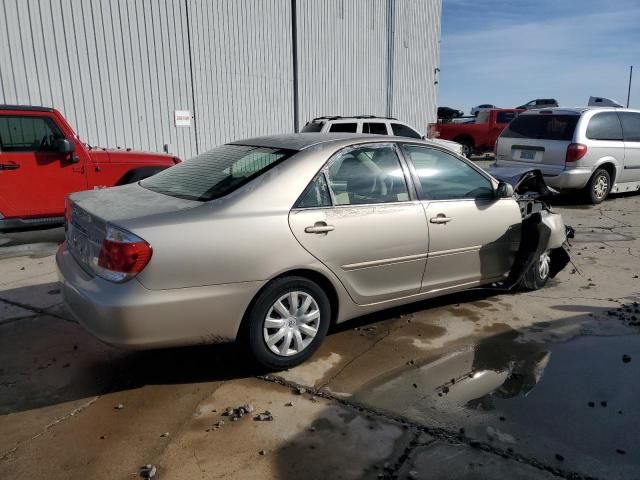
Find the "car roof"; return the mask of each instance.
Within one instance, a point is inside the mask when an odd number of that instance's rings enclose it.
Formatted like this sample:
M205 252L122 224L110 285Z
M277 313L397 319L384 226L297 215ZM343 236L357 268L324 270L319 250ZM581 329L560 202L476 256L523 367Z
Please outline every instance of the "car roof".
M640 112L639 110L624 108L603 106L605 107L558 107L546 108L531 110L521 113L521 115L530 115L549 114L580 115L588 111L590 112L595 111L619 111Z
M19 111L34 111L49 112L53 112L54 110L53 108L41 106L23 105L16 105L0 104L0 110Z
M365 115L343 116L337 116L339 115L334 116L330 115L331 116L323 116L317 117L312 119L311 122L320 121L346 120L355 120L368 119L391 120L398 120L393 117L386 117L371 115Z
M302 150L315 145L330 143L352 139L352 140L379 138L396 138L391 136L366 134L344 133L320 133L310 132L306 133L284 134L258 137L234 141L229 143L236 145L258 146L262 147L288 149L291 150Z
M418 139L406 137L385 135L342 133L298 133L294 134L285 134L259 137L234 141L227 144L294 150L300 151L313 146L322 145L330 145L336 143L341 143L349 146L349 140L355 141L353 144L375 142L379 143L392 142L413 143L427 145L432 147L445 148L440 142L444 142L443 140L433 141L426 139Z

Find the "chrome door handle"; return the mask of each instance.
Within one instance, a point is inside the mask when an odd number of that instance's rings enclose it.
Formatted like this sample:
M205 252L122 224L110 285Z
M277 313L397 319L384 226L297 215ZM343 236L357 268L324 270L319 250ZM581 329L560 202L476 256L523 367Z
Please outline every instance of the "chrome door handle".
M322 234L327 233L334 230L336 228L335 227L331 225L327 225L325 222L316 222L313 226L309 226L305 228L305 233Z
M445 224L451 221L453 219L449 217L447 217L443 214L439 214L435 217L430 218L430 223L439 224Z

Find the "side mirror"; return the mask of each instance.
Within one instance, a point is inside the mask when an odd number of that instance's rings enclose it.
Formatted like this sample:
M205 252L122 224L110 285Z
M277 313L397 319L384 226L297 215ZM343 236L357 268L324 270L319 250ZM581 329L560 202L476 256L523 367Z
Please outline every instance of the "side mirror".
M499 198L508 198L512 197L514 193L514 189L513 186L501 180L498 184L496 191L496 197Z
M75 148L73 143L69 139L63 138L58 138L53 143L53 150L60 153L68 154L73 153Z

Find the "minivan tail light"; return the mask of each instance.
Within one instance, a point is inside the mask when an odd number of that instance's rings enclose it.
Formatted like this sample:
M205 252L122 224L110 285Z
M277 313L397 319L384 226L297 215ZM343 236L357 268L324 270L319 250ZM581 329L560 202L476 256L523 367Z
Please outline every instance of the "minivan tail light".
M574 162L579 160L585 156L588 150L586 145L578 143L572 143L567 147L566 158L566 163Z
M151 246L141 238L127 231L111 226L107 226L107 233L101 247L95 272L104 279L116 282L123 282L132 278L144 269L149 262L153 252Z

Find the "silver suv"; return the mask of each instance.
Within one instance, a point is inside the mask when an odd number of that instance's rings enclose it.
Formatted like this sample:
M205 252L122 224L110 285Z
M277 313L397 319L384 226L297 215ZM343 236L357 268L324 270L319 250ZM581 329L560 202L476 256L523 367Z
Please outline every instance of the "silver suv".
M496 167L535 166L541 170L548 185L560 190L582 190L590 203L597 204L603 201L609 193L636 191L640 189L640 111L618 108L555 108L524 112L512 121L496 141Z
M346 117L340 116L329 116L317 117L310 121L302 128L301 133L355 133L396 136L418 139L427 139L413 127L392 117L379 117L371 115L361 115L359 116ZM446 148L459 155L463 155L463 146L455 141L432 138L428 139Z

